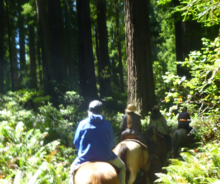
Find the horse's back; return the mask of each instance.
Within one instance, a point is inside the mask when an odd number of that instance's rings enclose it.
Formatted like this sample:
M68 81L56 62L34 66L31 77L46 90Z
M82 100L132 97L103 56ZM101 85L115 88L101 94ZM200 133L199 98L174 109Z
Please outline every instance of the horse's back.
M75 184L119 184L119 180L117 174L117 173L113 166L108 163L104 162L91 162L89 163L84 165L80 167L77 171L75 175Z

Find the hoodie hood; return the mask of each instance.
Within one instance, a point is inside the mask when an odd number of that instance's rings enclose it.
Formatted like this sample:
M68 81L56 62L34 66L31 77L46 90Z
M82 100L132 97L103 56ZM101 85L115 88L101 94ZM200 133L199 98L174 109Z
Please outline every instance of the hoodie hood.
M97 114L93 114L88 118L90 118L90 122L91 124L96 123L102 122L105 118L101 115Z

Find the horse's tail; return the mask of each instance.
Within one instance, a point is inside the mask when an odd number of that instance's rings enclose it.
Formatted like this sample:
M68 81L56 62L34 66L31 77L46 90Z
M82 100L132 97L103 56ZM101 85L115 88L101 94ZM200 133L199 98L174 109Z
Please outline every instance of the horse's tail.
M126 144L124 143L120 144L120 146L118 152L118 156L125 164L126 166L126 159L128 148Z
M178 131L175 131L172 136L172 146L173 158L176 158L178 153L178 151L180 144L180 138L177 132Z
M125 165L127 165L126 158L128 150L129 150L126 144L125 143L121 143L118 151L118 157L123 161ZM126 181L127 183L129 176L130 178L130 173L128 169L126 169Z

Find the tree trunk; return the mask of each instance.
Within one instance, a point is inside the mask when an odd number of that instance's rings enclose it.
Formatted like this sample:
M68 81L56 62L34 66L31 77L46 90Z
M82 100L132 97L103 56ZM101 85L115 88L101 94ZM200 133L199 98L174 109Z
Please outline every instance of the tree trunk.
M4 0L0 0L0 24L2 28L0 30L0 93L4 93L4 26L5 28L4 23L5 25L4 16Z
M100 74L99 72L100 93L101 97L104 97L111 96L111 86L110 67L110 61L108 51L108 36L106 24L106 0L98 0L97 3L97 16L98 28L99 48L99 57L98 64L100 69L99 70Z
M143 0L136 1L132 0L125 0L125 13L126 43L127 61L128 75L127 73L128 79L128 103L134 103L139 111L144 115L147 115L150 110L155 103L155 96L153 74L151 53L150 38L150 27L148 7L147 1Z
M70 0L64 2L65 14L64 13L65 19L64 38L64 53L66 66L64 71L66 80L70 84L69 86L69 90L75 89L73 88L77 86L78 86L79 77L78 70L78 65L77 60L78 62L77 51L77 31L76 12L72 9L74 9L73 2Z
M201 37L202 39L201 32L201 24L196 21L194 21L188 20L184 22L178 17L182 16L178 13L175 14L178 20L175 23L175 27L176 47L176 57L177 61L184 61L186 57L187 58L189 53L194 50L198 50L201 48L202 44ZM188 78L192 77L191 76L189 72L189 68L185 67L182 67L182 66L178 64L177 67L177 74L180 76L185 76ZM174 5L176 6L180 5L180 4L179 0L173 0Z
M43 71L42 67L43 69L42 61L41 46L41 42L39 30L39 28L38 26L37 33L37 37L38 35L37 40L37 56L39 69L39 73L40 87L43 86L43 74L42 69Z
M119 74L117 65L116 61L118 61L118 58L116 54L115 54L110 58L111 64L111 69L110 67L111 73L112 78L111 76L111 78L114 85L120 89L120 81L118 75ZM117 44L116 37L116 32L114 28L116 28L112 26L110 33L110 37L112 44L111 42L110 50L114 50L116 46L115 43Z
M63 78L63 63L62 48L62 44L61 39L62 39L61 20L61 7L60 0L48 0L48 7L47 5L48 12L48 22L50 37L51 37L50 41L53 66L55 77L56 83L57 81L58 87L61 90L65 89L64 88L64 86L62 86Z
M118 57L118 61L119 63L118 68L120 80L120 87L122 94L124 91L124 87L123 72L122 58L121 45L120 27L119 20L119 7L118 7L119 5L118 0L115 0L115 7L116 15L115 13L116 19L116 35L117 41Z
M53 58L52 55L51 49L52 51L51 41L49 40L51 40L48 23L47 6L47 2L45 1L39 0L35 0L36 4L37 12L39 27L40 35L42 46L42 57L44 76L44 89L45 93L51 96L54 104L56 106L58 105L57 100L58 97L54 90L54 84L53 84L56 78L55 79L54 69L53 71L54 64L52 58Z
M10 65L11 81L11 90L14 91L15 91L15 76L14 67L12 55L12 48L11 44L12 46L11 37L11 27L10 22L9 7L9 0L6 0L6 8L7 20L8 26L7 24L8 30L8 39L9 55Z
M29 48L30 64L30 88L37 89L37 78L36 67L37 69L36 60L35 43L35 35L34 26L31 24L28 25L29 37Z
M79 67L80 87L82 96L89 98L87 99L85 100L91 100L97 98L97 90L96 83L95 70L93 56L92 44L91 29L90 11L89 0L77 0L77 10L78 30L78 39L79 47L78 45L79 61Z
M19 85L21 88L22 81L26 72L26 67L25 50L25 41L24 24L24 15L21 14L22 10L23 12L22 5L24 4L23 0L19 0L17 1L18 3L19 14L18 19L19 35L19 44L20 48L19 50L20 60L19 58L20 62L20 70Z

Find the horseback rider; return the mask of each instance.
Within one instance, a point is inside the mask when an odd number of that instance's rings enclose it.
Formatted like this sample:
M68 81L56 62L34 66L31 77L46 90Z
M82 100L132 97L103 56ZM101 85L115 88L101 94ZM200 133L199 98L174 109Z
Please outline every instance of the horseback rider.
M123 117L122 121L120 125L121 136L121 140L128 139L137 139L141 141L142 143L146 144L146 141L141 131L142 131L142 127L140 119L142 118L137 114L135 113L135 109L136 109L134 104L128 104L126 109L125 110L126 114Z
M182 109L182 112L179 114L178 119L178 126L177 130L178 129L182 128L188 131L186 132L189 133L192 129L192 127L188 124L192 121L191 120L189 113L187 111L187 107L184 106Z
M152 108L152 112L150 117L150 121L149 128L153 126L156 127L157 127L158 132L165 138L167 143L167 147L171 147L171 136L169 135L170 133L169 126L168 128L167 122L165 118L161 113L160 111L160 107L157 105L156 105Z
M107 162L118 168L120 172L118 176L121 184L125 184L125 174L126 168L124 163L112 150L115 145L115 139L112 127L110 122L106 120L101 114L103 106L101 101L95 100L89 104L88 117L80 122L76 130L74 139L73 143L78 150L77 158L74 161L71 166L70 177L69 184L74 184L74 171L81 165L86 162L91 162L100 161Z

